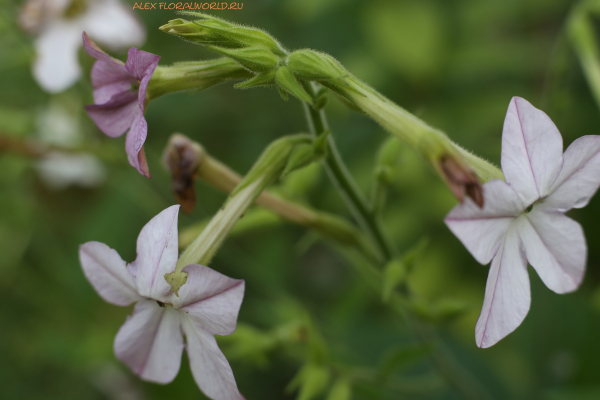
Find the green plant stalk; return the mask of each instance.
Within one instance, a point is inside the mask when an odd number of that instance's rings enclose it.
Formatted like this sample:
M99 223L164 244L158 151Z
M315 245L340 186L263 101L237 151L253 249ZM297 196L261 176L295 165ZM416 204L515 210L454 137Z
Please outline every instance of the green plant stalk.
M389 261L393 256L395 252L389 239L384 232L379 221L377 216L369 205L366 199L351 176L340 155L332 135L328 136L328 154L324 161L328 175L342 196L354 217L362 228L375 242L385 261ZM306 103L303 103L310 130L312 134L316 137L329 129L326 120L325 115L323 110L318 110ZM311 83L304 85L306 91L314 98L316 93Z
M175 63L173 66L158 66L154 72L149 82L146 94L146 103L166 94L182 91L192 90L199 91L230 80L250 79L253 75L233 60L229 58L224 57L222 58L197 62L196 61Z
M475 172L482 183L495 179L505 180L501 170L487 161L469 152L450 140L446 134L434 128L386 98L370 87L353 76L349 75L344 78L349 87L340 89L354 104L382 126L416 151L426 160L433 164L435 169L439 170L440 159L446 156L452 157L458 162L464 159L467 165Z
M586 1L582 1L573 10L568 18L567 26L569 39L579 59L585 76L598 107L600 108L600 52L593 25L589 13L593 3Z
M382 261L378 252L374 251L374 243L358 229L344 219L333 214L317 211L293 202L286 200L267 191L263 191L256 199L256 203L264 207L285 220L313 229L320 234L337 242L342 245L359 249L364 256L372 262L378 263ZM197 158L201 160L195 172L196 177L223 191L230 193L243 181L241 176L202 149L202 154ZM187 228L180 236L180 247L185 247L192 243ZM189 228L192 232L200 233L203 227L201 222L199 227L193 226Z
M174 272L165 275L165 280L172 286L173 292L177 294L179 289L187 281L187 274L181 270L191 264L208 265L210 261L234 225L247 209L267 186L280 177L295 146L302 143L311 143L310 135L299 134L284 137L275 141L268 146L249 172L231 194L221 209L213 217L204 230L198 236L185 250L180 256Z

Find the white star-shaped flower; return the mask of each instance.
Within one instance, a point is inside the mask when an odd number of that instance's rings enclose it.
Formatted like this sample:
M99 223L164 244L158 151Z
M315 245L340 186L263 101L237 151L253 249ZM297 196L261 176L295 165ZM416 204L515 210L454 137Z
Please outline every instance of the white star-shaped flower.
M510 103L503 127L501 162L506 181L494 180L484 184L485 207L481 210L469 199L458 205L447 215L445 222L479 263L486 264L492 261L486 286L484 303L476 328L476 342L479 347L490 347L517 328L525 318L530 306L530 288L526 262L531 264L547 287L559 294L575 291L580 284L584 274L587 255L587 248L582 228L578 223L563 214L571 208L581 208L587 204L600 185L600 136L585 136L575 140L563 154L562 136L549 117L522 98L514 97Z
M94 39L113 51L119 51L132 46L139 46L145 41L146 35L144 27L131 9L119 0L29 0L23 5L19 19L22 27L26 30L37 35L35 43L36 57L33 67L33 75L40 86L45 90L52 93L61 92L75 83L81 75L81 68L78 61L78 49L82 46L81 35L84 30Z
M129 265L123 261L116 251L99 242L88 242L80 247L79 256L86 277L104 300L112 304L126 306L137 301L132 316L128 318L117 334L114 344L114 350L117 357L131 368L133 372L145 380L163 384L171 382L178 373L183 349L187 348L194 379L202 391L212 400L239 400L243 398L239 392L229 363L218 347L214 335L228 335L234 332L244 292L244 281L229 278L205 266L191 264L182 269L188 274L187 282L179 289L179 298L174 293L163 277L174 270L178 259L178 243L177 220L179 206L172 206L154 217L141 231L137 241L137 259Z

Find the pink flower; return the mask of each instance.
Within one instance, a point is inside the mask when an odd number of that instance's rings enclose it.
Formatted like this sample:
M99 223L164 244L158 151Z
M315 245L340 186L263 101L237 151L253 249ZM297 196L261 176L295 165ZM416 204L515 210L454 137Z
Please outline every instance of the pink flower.
M524 319L530 307L530 291L527 262L531 264L547 287L559 294L575 291L583 279L587 255L587 248L582 228L578 223L563 214L571 208L581 208L587 204L600 185L600 136L586 136L575 140L563 154L562 138L557 128L547 115L522 98L515 97L511 100L503 127L501 162L506 181L494 180L484 184L485 207L481 210L469 199L458 205L447 215L445 222L479 263L486 264L492 261L486 287L484 303L476 328L476 342L479 347L490 347L516 329Z
M84 274L102 298L111 304L126 306L137 301L132 316L128 318L117 334L114 344L116 357L127 364L135 374L148 381L165 384L171 382L178 373L183 349L187 348L193 375L200 389L210 398L216 400L241 400L230 365L218 347L214 335L228 335L234 332L244 292L244 281L229 278L207 267L193 264L185 267L183 271L188 273L187 281L179 290L178 298L162 276L174 270L178 259L178 244L177 221L179 206L172 206L153 218L141 231L137 241L137 259L129 264L122 260L116 251L99 242L88 242L80 247L79 255Z
M114 138L120 136L129 130L126 139L126 149L129 163L145 176L150 177L149 169L146 160L143 145L146 139L148 128L144 115L147 85L160 60L159 56L133 48L129 49L127 62L124 64L112 58L102 51L84 32L83 37L84 48L89 55L97 59L92 69L91 76L92 85L94 89L94 105L87 105L86 109L89 115L103 133Z

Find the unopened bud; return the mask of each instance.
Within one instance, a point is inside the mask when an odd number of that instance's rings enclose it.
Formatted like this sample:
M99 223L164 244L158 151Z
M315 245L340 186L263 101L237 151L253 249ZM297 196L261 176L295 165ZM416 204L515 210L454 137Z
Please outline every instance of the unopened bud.
M173 20L159 28L163 31L169 33L179 36L183 39L202 45L212 45L222 48L238 49L250 47L253 48L262 48L271 52L276 56L283 57L288 53L274 38L264 31L239 25L205 14L193 12L183 12L179 14L192 16L199 18L191 22L183 19L179 19Z
M311 80L328 80L337 79L348 73L332 56L322 53L311 50L305 49L293 52L288 59L288 67L298 76L304 79Z

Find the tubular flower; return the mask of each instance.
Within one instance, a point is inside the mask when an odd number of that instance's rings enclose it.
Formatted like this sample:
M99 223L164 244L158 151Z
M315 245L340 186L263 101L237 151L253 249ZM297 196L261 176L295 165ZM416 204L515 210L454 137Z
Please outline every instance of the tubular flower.
M237 317L244 293L244 281L229 278L205 266L191 264L182 269L188 274L187 282L180 288L178 298L162 276L174 270L178 257L177 219L179 206L172 206L154 217L141 231L137 241L137 259L129 264L122 260L116 251L99 242L87 242L80 247L79 255L84 274L101 297L109 303L124 307L136 301L132 316L128 318L117 334L114 344L116 357L127 364L133 372L144 380L165 384L171 382L178 373L183 349L187 348L193 375L200 389L210 398L216 400L236 400L243 399L238 390L230 365L218 347L214 335L228 335L234 332L237 322Z
M91 76L92 85L94 89L94 105L87 105L86 109L89 115L103 133L114 138L120 136L129 130L126 139L126 149L129 163L145 176L149 178L150 174L146 160L143 146L147 136L148 127L144 115L147 86L160 60L159 56L133 48L129 49L127 62L124 64L112 58L102 51L84 32L83 37L84 48L89 55L97 59L92 69Z
M492 180L484 185L485 206L481 209L469 199L458 205L446 216L445 223L479 263L491 265L486 286L484 303L476 328L476 342L479 347L490 347L516 329L524 319L530 307L530 290L527 262L534 268L547 287L559 294L575 291L583 279L587 254L587 248L582 228L578 223L563 214L572 208L581 208L587 204L600 185L600 136L585 136L575 140L563 154L562 137L551 119L524 99L516 97L511 100L503 127L501 162L506 181Z

